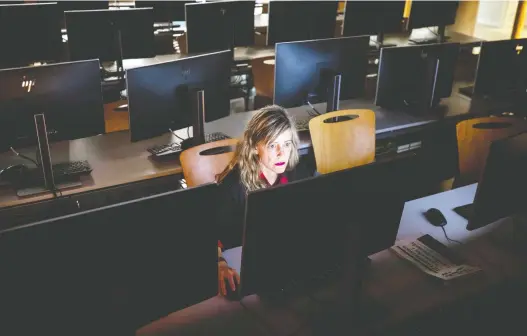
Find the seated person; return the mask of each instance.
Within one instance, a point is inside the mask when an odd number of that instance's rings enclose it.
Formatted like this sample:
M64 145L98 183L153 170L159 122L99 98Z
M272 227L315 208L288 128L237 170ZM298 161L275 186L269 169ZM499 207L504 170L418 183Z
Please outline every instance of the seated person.
M219 256L218 266L220 294L226 295L225 280L229 282L231 288L234 292L240 276L232 269L228 265L221 255L222 248L232 248L242 245L245 204L245 200L248 192L285 183L303 178L309 177L308 169L300 169L298 152L299 140L295 125L285 109L279 106L274 105L262 108L250 121L247 126L242 139L238 145L233 159L224 171L217 176L217 181L224 196L220 208L220 239L218 248Z

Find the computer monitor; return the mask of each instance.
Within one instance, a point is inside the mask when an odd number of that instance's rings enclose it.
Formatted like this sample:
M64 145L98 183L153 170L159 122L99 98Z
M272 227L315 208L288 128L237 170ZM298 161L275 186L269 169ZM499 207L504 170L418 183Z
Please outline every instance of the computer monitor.
M454 209L460 215L468 219L467 230L474 230L495 222L500 219L525 212L525 195L527 188L527 177L525 173L527 169L527 132L494 141L491 145L482 176L478 184L474 202Z
M193 137L188 139L182 147L197 145L204 142L204 122L210 122L228 116L230 112L230 101L229 94L231 65L232 61L231 52L227 50L219 52L183 58L173 61L126 70L126 78L130 119L131 142L157 137L164 133L188 127L193 125ZM201 98L197 107L198 96Z
M334 1L279 1L271 0L269 3L269 10L267 36L267 45L271 46L276 43L283 42L322 39L331 38L335 36L335 31L338 2Z
M135 7L138 8L153 8L154 12L154 18L155 22L165 22L171 23L174 21L185 21L185 4L195 2L193 1L135 1Z
M217 198L217 185L210 184L194 188L169 192L47 220L0 232L0 266L2 270L0 310L1 314L0 334L34 335L38 334L61 335L93 335L101 333L115 335L131 335L138 328L154 320L217 295L217 242L214 205Z
M283 290L292 282L302 284L328 270L342 264L352 248L356 258L364 260L370 255L394 245L404 205L411 189L420 183L422 174L416 174L422 165L419 157L415 155L380 163L375 163L286 184L281 186L250 192L247 197L245 213L245 224L242 253L240 293L244 296ZM273 268L273 275L260 271Z
M101 61L117 61L119 70L123 72L122 59L146 58L155 56L154 34L154 17L152 8L129 8L131 9L69 11L65 13L68 36L68 47L70 60L81 60L97 58Z
M410 39L411 42L423 43L444 42L448 39L445 35L445 29L447 25L455 24L457 14L457 10L459 6L459 1L412 1L411 4L410 15L408 21L408 28L411 29L422 28L436 26L438 27L437 38L424 40L416 39Z
M383 47L384 34L401 32L403 27L403 15L406 3L405 1L346 1L342 33L343 36L377 35L377 44Z
M527 89L527 39L515 39L510 40L482 42L473 92L474 96L496 101L507 102L511 102L514 107L524 109Z
M26 66L36 62L55 62L61 60L62 46L61 23L62 15L59 11L56 3L40 3L4 5L0 1L0 44L2 47L0 54L0 68L6 68Z
M455 69L459 50L459 43L446 43L444 44L437 44L397 47L383 48L380 52L380 58L376 91L375 104L382 107L404 109L414 113L421 114L426 113L439 104L441 98L445 98L451 95Z
M92 136L105 133L104 109L98 59L30 67L17 68L0 70L0 153L12 147L22 147L35 145L37 141L35 127L34 114L45 114L48 136L50 141L70 140Z
M214 1L216 2L189 3L185 5L185 13L187 41L187 53L202 53L230 49L242 46L250 46L254 44L254 15L255 1Z
M328 102L327 112L337 110L339 99L350 99L362 96L364 92L368 61L369 43L369 36L349 37L304 41L276 43L274 103L288 108L321 102Z
M61 14L62 20L62 27L66 29L66 25L64 16L64 12L69 11L91 10L104 9L109 9L109 1L66 1L58 0L57 3L58 8Z

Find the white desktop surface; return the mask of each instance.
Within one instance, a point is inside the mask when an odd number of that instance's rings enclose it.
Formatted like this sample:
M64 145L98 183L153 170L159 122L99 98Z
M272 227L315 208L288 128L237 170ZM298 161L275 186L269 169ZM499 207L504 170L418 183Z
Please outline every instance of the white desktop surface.
M402 214L398 233L397 240L408 239L414 239L426 234L430 235L447 246L452 244L447 241L441 227L436 227L429 223L422 214L430 208L436 208L440 210L447 220L447 224L444 228L451 239L463 242L476 238L491 231L503 221L500 221L476 230L470 231L466 229L468 221L453 211L455 207L471 203L473 202L477 188L477 183L425 197L406 202ZM242 246L223 251L223 255L229 265L238 272L240 273L242 253Z

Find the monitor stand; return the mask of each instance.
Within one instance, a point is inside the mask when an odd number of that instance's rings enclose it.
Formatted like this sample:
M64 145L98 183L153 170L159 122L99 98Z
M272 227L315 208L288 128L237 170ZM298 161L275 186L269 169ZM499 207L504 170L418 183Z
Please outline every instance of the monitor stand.
M473 217L474 211L474 207L473 203L472 203L461 206L459 206L453 209L454 213L455 212L462 217L468 220Z
M186 139L181 142L181 150L185 150L205 143L205 133L204 129L205 117L205 94L204 90L197 90L189 93L190 107L191 112L193 119L192 128L193 126L193 136Z
M410 38L409 41L410 42L417 45L422 44L444 43L450 39L450 37L446 36L446 26L442 25L443 26L438 26L438 31L436 35L436 37L430 38L431 37L421 38Z
M328 95L326 101L327 102L326 109L326 113L329 112L338 111L339 109L340 97L341 86L342 76L343 75L337 74L333 76L330 88L329 87Z

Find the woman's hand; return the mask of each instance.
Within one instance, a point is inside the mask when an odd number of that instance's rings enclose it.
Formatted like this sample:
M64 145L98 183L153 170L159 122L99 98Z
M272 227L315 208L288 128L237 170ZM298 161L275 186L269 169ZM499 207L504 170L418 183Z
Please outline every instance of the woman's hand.
M233 292L236 291L236 288L240 281L240 278L236 271L228 266L227 262L223 261L218 261L218 276L219 290L219 294L225 296L227 295L227 291L226 282L227 282Z

